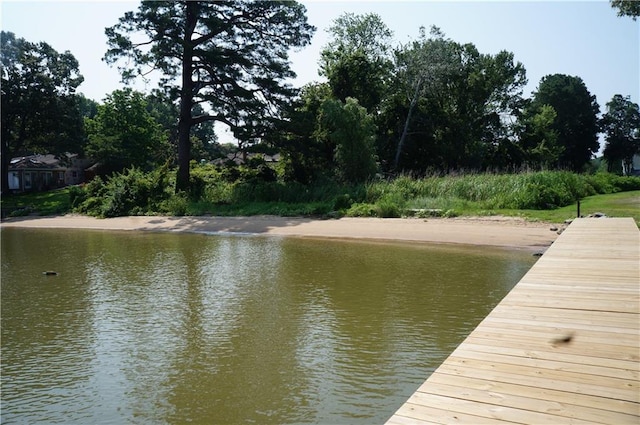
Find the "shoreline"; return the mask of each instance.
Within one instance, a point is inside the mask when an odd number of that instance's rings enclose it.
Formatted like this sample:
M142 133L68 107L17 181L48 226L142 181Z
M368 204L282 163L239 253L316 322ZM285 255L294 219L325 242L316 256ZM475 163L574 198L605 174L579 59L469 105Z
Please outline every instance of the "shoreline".
M102 219L80 215L15 217L3 220L0 228L47 228L138 231L161 231L216 234L243 234L382 241L391 241L488 246L535 251L545 250L557 237L557 233L550 230L550 223L530 222L517 218L497 216L489 217L433 218L428 219L406 218L346 218L323 220L319 219L271 216L234 217L194 216L177 217L167 216L133 216Z

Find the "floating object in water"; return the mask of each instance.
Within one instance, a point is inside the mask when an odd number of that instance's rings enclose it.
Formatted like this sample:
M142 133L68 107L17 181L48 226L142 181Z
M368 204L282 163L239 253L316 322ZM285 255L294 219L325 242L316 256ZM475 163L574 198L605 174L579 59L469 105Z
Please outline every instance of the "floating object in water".
M49 276L53 276L58 275L58 273L54 271L45 271L41 274Z

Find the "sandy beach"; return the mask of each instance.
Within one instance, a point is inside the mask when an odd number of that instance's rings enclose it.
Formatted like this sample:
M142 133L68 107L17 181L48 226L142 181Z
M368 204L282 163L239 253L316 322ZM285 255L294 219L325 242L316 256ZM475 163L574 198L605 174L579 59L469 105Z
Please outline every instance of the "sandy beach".
M403 218L393 219L365 218L346 218L327 220L265 216L239 217L200 217L137 216L100 219L78 215L65 215L49 217L18 217L2 220L1 227L98 229L105 230L194 232L223 234L230 233L286 236L421 242L426 243L440 243L503 247L541 251L550 245L558 236L547 223L528 222L519 218L495 217L432 219Z

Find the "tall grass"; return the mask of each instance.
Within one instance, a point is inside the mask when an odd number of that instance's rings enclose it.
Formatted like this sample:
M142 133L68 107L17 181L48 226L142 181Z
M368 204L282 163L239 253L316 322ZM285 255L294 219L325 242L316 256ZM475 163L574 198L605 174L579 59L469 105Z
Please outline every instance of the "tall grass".
M640 190L640 177L622 177L611 174L582 175L560 171L533 172L516 174L475 174L444 176L433 176L419 179L404 175L392 180L377 180L361 185L342 185L330 180L310 185L296 183L264 180L251 175L240 178L223 173L213 168L201 168L192 175L192 192L187 194L173 194L168 186L173 177L166 169L146 174L136 170L130 170L103 181L99 180L87 185L84 193L73 192L74 198L71 203L80 212L100 216L148 214L197 215L207 214L224 215L251 215L260 214L291 215L364 216L396 217L417 212L452 216L471 211L512 210L550 210L569 205L587 196L631 190Z
M560 171L545 171L516 174L476 174L416 179L404 176L390 182L375 182L368 185L366 194L367 202L373 203L383 200L393 200L405 207L414 208L437 208L448 209L453 206L475 204L478 208L493 209L553 209L571 204L579 199L596 194L612 193L624 190L640 190L640 177L621 177L610 174L582 175Z

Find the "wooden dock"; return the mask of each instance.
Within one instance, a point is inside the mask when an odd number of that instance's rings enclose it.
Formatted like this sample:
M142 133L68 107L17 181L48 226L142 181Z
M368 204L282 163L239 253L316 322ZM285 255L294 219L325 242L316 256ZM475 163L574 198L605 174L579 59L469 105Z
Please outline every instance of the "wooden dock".
M450 424L455 423L478 424L511 423L536 424L594 423L611 424L640 424L640 233L633 219L591 218L575 220L503 300L389 420L386 424Z

